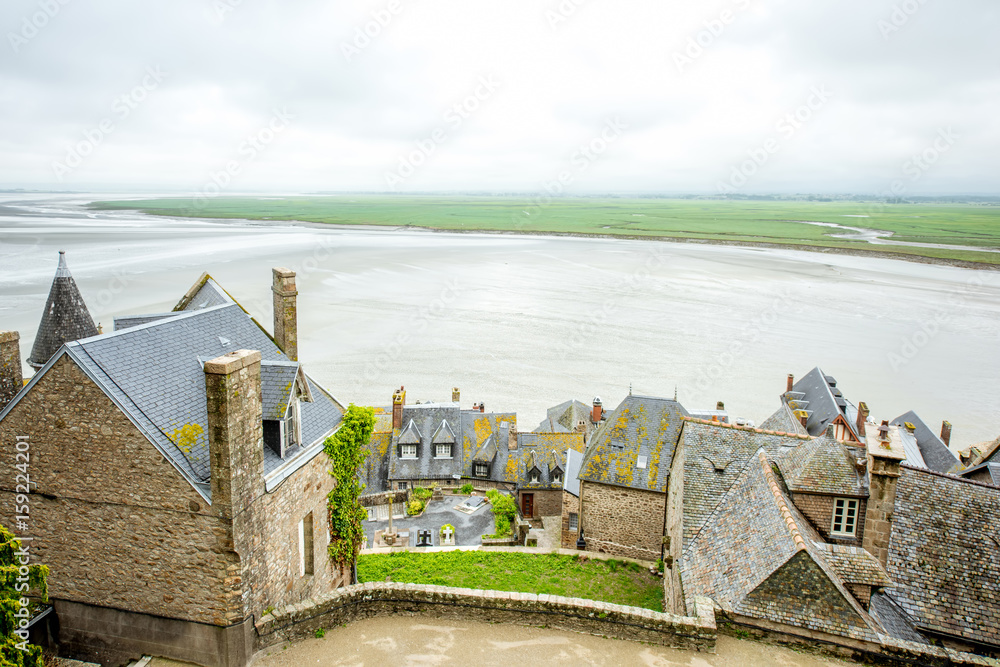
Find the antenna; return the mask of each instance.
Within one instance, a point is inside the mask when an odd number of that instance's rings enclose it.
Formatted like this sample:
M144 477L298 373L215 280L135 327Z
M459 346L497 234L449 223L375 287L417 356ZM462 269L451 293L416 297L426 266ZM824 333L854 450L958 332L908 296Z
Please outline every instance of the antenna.
M678 398L677 391L677 385L675 384L674 396L673 400L676 402Z

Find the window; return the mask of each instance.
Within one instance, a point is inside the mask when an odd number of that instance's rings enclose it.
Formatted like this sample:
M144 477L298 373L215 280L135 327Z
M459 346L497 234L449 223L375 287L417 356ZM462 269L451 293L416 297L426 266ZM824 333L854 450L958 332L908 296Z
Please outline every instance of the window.
M417 458L417 444L402 444L400 452L400 457L405 459L408 458Z
M406 490L407 488L407 482L397 482L396 486L397 490Z
M300 560L300 576L312 575L314 571L313 538L313 514L309 513L299 524L298 536Z
M486 477L488 474L488 467L486 463L474 463L474 476L479 477Z
M435 458L452 458L452 445L449 443L439 443L435 445Z
M858 501L854 499L836 498L834 504L833 517L831 535L855 537L858 506Z
M563 480L563 473L559 470L555 470L552 475L552 479L553 483L557 484L561 484Z
M568 531L578 531L578 513L569 513L568 518Z
M532 471L529 475L528 483L535 484L539 483L540 477L538 471Z

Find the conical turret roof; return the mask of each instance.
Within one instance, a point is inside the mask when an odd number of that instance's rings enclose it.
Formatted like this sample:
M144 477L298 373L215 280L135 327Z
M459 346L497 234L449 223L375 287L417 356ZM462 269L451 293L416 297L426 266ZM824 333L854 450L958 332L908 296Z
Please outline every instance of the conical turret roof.
M99 333L75 282L66 264L65 251L59 251L59 262L28 363L36 369L41 368L64 343L97 335Z

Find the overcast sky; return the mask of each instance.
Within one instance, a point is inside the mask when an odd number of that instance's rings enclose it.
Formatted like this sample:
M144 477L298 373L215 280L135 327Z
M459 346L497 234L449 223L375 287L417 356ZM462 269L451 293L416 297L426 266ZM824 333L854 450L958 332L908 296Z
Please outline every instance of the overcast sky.
M573 193L604 192L886 192L896 181L905 193L1000 193L1000 4L995 0L720 0L383 0L334 3L290 0L4 0L0 12L4 35L0 63L0 187L78 189L219 190L534 191L547 187Z

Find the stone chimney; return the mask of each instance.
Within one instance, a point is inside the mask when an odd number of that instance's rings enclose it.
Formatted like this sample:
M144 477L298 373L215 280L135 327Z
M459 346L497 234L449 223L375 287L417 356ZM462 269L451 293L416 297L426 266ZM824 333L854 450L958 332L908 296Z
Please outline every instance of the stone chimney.
M452 387L452 403L460 403L460 391L458 387Z
M485 412L485 406L484 402L480 402L478 405L478 410L481 414Z
M793 390L794 380L794 375L792 374L788 374L787 379L787 385L786 392L790 392Z
M402 386L393 393L392 416L392 426L394 430L401 429L402 427L403 413L403 408L405 405L405 388Z
M0 411L4 408L23 387L23 382L19 343L19 333L15 331L0 331Z
M897 427L891 427L884 420L876 435L867 438L867 449L870 462L870 487L863 538L863 547L886 567L892 527L897 481L900 475L900 463L906 456Z
M296 298L298 293L296 288L294 272L285 268L277 267L272 269L273 275L273 325L275 342L291 361L297 361L297 321Z
M946 446L950 446L950 439L952 431L952 427L951 423L947 421L942 422L940 437Z
M856 423L856 428L858 436L862 437L866 437L866 422L870 412L866 402L860 402L858 406L858 411Z
M211 467L212 506L219 517L230 520L247 510L254 499L263 494L263 440L261 386L261 355L260 351L238 350L204 363L208 418L208 433Z
M717 403L716 410L719 411L723 411L725 410L725 406L723 401L718 401Z
M592 410L592 414L591 418L593 423L599 423L603 417L603 413L602 400L598 397L593 398Z

